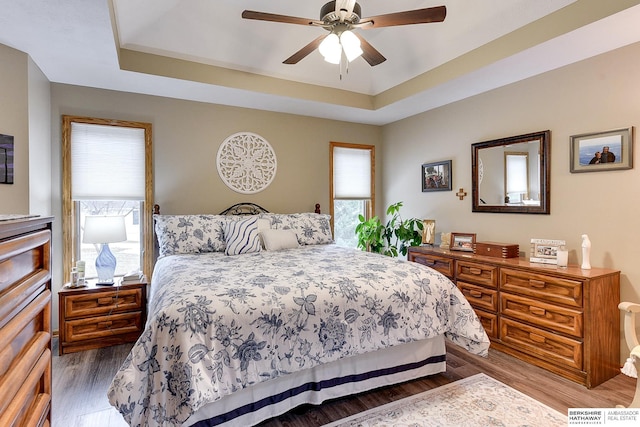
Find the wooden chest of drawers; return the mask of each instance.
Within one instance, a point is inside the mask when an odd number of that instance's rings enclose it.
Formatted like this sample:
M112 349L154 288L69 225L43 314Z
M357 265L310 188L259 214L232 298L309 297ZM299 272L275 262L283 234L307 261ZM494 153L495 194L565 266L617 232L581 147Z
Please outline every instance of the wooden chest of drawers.
M51 232L52 218L37 217L28 219L0 221L0 426L50 426L51 396Z
M505 259L453 252L437 248L413 247L409 249L408 259L434 268L453 280L475 310L492 342L492 347L592 388L620 373L620 315L617 306L620 301L620 271L596 268L583 270L576 266L562 268L552 265L531 263L517 258Z
M59 313L60 337L59 353L62 354L135 341L140 335L143 329L146 318L146 283L136 283L124 285L104 286L90 285L84 288L65 288L59 291Z

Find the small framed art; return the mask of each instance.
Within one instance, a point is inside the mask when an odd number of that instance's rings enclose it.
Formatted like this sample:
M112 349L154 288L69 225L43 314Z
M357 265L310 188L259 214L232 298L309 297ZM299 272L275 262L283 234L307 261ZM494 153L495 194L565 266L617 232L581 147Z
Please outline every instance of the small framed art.
M425 219L421 222L423 223L422 238L422 244L434 245L435 240L435 225L436 221L431 219Z
M476 234L468 233L458 233L452 232L451 235L450 250L464 251L469 252L473 252L476 238Z
M633 149L633 127L613 130L603 132L574 135L570 137L571 142L570 157L570 169L571 173L605 171L628 169L632 169Z
M14 184L14 137L10 135L6 135L0 134L0 184Z
M530 262L536 263L553 264L557 264L557 257L558 251L561 247L566 245L566 241L562 240L536 239L531 239L531 243Z
M452 171L451 173L452 160L438 162L429 163L421 165L421 170L422 192L441 191L452 191Z

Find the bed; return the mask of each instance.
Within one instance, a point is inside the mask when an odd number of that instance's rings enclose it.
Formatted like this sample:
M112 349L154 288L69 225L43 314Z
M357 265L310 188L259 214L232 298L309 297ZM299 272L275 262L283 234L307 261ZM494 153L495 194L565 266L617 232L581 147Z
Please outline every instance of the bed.
M251 426L303 404L318 404L330 399L445 371L446 367L445 339L459 345L473 353L486 356L490 341L469 303L447 277L425 266L366 252L342 248L332 243L328 216L320 213L274 214L256 206L241 205L218 215L155 215L159 251L150 286L146 328L114 378L108 392L109 400L131 426Z

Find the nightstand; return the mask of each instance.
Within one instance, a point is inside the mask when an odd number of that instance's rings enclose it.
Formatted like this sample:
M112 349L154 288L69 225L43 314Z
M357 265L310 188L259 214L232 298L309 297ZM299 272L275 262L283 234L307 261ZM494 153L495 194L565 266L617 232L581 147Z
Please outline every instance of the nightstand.
M134 283L123 285L118 284L111 286L97 286L90 282L87 286L79 288L64 288L59 291L59 355L136 341L143 329L146 319L146 282Z

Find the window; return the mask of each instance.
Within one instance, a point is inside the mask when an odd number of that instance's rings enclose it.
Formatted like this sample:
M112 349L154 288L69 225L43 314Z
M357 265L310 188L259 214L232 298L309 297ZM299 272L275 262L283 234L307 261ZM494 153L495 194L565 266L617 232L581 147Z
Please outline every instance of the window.
M366 219L370 218L375 210L374 200L375 188L374 183L375 147L370 145L349 144L330 142L330 215L331 213L334 239L338 245L357 248L357 237L354 230L359 222L358 216L363 215Z
M506 199L511 203L519 203L528 198L529 189L528 174L528 153L512 152L505 152L505 177Z
M94 263L100 249L99 245L82 243L83 224L86 215L121 215L125 218L127 241L110 243L109 247L117 259L116 277L129 271L140 269L150 276L153 260L152 187L152 157L151 124L144 123L69 116L62 116L63 179L63 246L64 278L69 277L71 268L77 260L84 260L86 264L86 277L90 279L96 276Z

